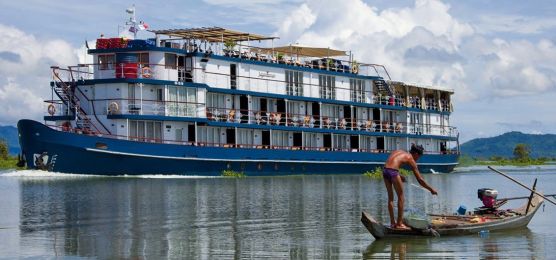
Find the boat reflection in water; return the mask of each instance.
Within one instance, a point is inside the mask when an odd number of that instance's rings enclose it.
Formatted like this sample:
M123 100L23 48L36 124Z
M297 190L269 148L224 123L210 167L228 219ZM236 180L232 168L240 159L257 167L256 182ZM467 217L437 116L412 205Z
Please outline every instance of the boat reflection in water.
M20 248L34 248L34 251L21 253L30 256L50 256L53 249L57 255L109 258L163 257L196 259L203 258L240 258L244 257L267 258L321 258L358 255L352 245L360 245L362 236L353 236L363 231L359 223L353 219L352 208L360 211L359 202L365 200L370 201L373 194L366 189L376 184L369 185L361 176L341 176L312 177L296 176L280 178L251 178L239 179L217 178L191 179L184 178L164 179L87 177L62 179L21 180L20 239ZM353 197L354 194L366 194L364 198Z
M491 259L510 258L533 259L546 257L543 239L537 236L527 228L521 229L491 233L487 236L474 235L459 237L421 238L399 238L374 240L363 252L363 259L428 259Z

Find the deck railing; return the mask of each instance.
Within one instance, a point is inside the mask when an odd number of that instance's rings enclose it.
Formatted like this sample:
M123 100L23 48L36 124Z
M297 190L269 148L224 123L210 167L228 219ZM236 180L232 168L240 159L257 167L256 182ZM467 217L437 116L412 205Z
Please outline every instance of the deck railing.
M144 115L167 116L201 118L206 118L211 121L246 124L282 126L309 128L361 131L369 132L402 133L418 135L433 135L457 137L457 131L456 127L429 124L413 123L391 120L377 120L354 117L347 117L328 115L315 115L258 110L252 110L217 107L205 107L204 103L187 102L113 98L115 99L100 99L90 100L90 106L94 106L98 115ZM73 115L61 101L53 100L47 100L45 103L50 116L62 116ZM50 114L51 110L50 105L54 106L54 113Z
M360 131L371 132L398 133L405 133L417 135L435 135L453 137L457 137L457 128L449 126L428 124L400 122L391 120L378 120L355 118L347 118L335 116L325 116L289 113L264 111L260 110L250 110L230 108L212 107L206 107L206 118L211 121L217 121L233 123L284 126L289 126L307 128L313 128Z

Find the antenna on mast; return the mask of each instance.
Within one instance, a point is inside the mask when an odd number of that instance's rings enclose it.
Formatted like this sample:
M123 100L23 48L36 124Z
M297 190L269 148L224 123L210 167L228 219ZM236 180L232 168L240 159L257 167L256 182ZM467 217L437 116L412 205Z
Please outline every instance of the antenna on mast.
M132 7L126 9L126 11L130 16L129 20L125 22L128 27L129 25L129 29L133 34L135 40L137 33L138 30L137 27L137 23L135 15L135 6L133 3Z

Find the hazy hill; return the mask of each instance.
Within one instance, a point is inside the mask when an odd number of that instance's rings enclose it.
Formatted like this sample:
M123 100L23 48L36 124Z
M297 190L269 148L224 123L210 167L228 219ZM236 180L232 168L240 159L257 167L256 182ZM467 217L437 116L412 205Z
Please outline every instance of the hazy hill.
M518 143L522 143L526 144L530 147L531 157L536 158L543 157L552 158L556 158L556 134L545 134L541 135L531 134L526 134L519 132L509 132L499 136L487 138L479 138L471 140L461 145L461 151L463 155L468 155L475 158L480 158L487 159L493 156L509 157L513 157L513 150Z
M10 154L15 155L19 153L20 153L20 149L19 145L17 128L13 126L0 126L0 139L3 139L7 141L9 148L9 150Z

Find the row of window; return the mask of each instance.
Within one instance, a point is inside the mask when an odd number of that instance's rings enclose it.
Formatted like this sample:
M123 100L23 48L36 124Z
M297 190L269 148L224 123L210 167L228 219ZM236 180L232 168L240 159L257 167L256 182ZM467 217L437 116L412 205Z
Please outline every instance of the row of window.
M139 141L156 142L160 142L162 139L162 122L156 121L129 120L129 125L129 135L128 135L131 140Z
M285 74L286 88L288 95L299 96L303 96L303 72L286 70ZM335 76L325 75L319 75L319 81L320 97L326 99L335 99ZM364 80L360 79L350 79L350 100L356 102L364 102L365 88Z
M184 128L175 127L175 140L167 140L165 141L191 142L195 142L195 135L198 139L197 142L204 145L213 146L232 145L240 147L261 146L272 146L276 148L286 148L297 147L307 149L360 149L364 150L377 149L381 150L383 149L390 150L399 149L401 144L398 139L393 138L351 135L335 134L328 134L304 132L294 132L275 130L276 131L248 129L238 129L217 127L201 126L196 127L191 124ZM130 140L148 142L163 142L163 125L162 121L129 120L129 132L128 136ZM440 151L446 151L446 144L440 141ZM410 142L418 142L418 140L411 139Z
M356 149L369 150L374 149L385 150L391 150L400 149L404 144L400 142L400 139L395 138L334 134L329 134L302 132L292 132L276 130L272 131L265 130L245 129L238 129L217 127L197 126L197 143L209 146L224 146L228 145L246 148L258 146L280 148L288 149L293 148L300 148L312 150L332 149L339 149L343 150L350 149ZM182 140L182 131L176 131L176 140ZM188 140L194 141L194 136L189 136ZM195 133L190 131L189 135L195 135ZM412 138L412 142L418 142Z

